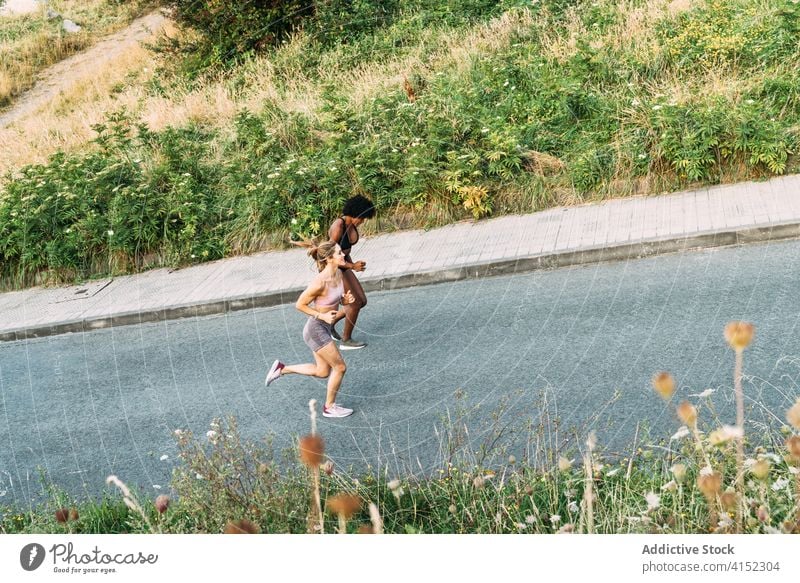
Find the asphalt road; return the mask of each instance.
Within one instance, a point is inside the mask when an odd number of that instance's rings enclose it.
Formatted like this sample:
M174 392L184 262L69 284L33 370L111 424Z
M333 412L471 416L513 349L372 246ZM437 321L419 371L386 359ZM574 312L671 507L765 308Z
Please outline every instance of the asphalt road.
M739 318L756 324L756 340L745 356L748 432L761 432L765 425L776 426L799 393L800 340L797 329L800 312L800 241L702 251L371 294L359 324L368 349L344 353L349 367L338 402L357 410L350 419L318 419L330 455L340 469L388 466L390 472L433 472L444 460L443 428L460 407L469 410L465 445L473 453L493 438L492 428L509 425L499 443L519 459L551 447L575 448L592 428L608 453L629 451L638 424L640 438L649 431L653 440L668 438L678 427L673 404L665 405L649 387L654 371L671 370L681 386L674 402L711 387L717 391L704 402L701 418L733 423L732 384L733 355L721 335L726 322ZM305 318L290 306L273 308L0 344L0 504L24 504L41 496L40 468L60 487L77 496L102 493L106 476L112 473L150 493L168 492L171 472L178 462L173 431L187 428L204 439L212 418L235 414L244 436L255 439L272 434L277 452L309 430L308 400L324 400L324 380L286 376L265 390L264 372L275 357L291 363L311 361L311 356L300 335Z

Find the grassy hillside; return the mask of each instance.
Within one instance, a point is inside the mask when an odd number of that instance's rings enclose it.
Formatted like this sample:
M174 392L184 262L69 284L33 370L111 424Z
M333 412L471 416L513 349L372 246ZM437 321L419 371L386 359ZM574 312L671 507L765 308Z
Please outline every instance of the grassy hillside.
M0 17L0 108L11 104L16 96L33 85L37 74L49 66L91 45L97 38L119 29L147 10L155 6L158 2L143 0L128 1L112 0L53 0L48 4L52 10L60 13L62 17L78 23L82 28L81 32L70 34L63 31L61 18L48 19L44 7L41 12L25 15Z
M45 281L65 281L102 272L126 272L150 265L191 263L280 245L289 233L306 236L321 233L345 198L358 191L373 196L380 209L378 228L433 225L463 218L539 209L607 197L656 192L795 171L800 121L800 5L788 0L682 0L487 2L464 0L458 5L430 0L398 3L391 17L367 28L348 23L307 26L276 45L225 67L198 72L198 63L176 51L162 53L154 71L138 69L91 99L111 110L90 145L77 139L43 164L8 167L0 195L0 260L6 287ZM90 105L79 97L68 108L79 112ZM69 117L53 113L53 125Z

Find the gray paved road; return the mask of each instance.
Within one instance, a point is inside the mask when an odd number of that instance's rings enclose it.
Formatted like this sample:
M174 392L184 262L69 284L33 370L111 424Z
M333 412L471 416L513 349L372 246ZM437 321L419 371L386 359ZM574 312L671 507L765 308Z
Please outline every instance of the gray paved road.
M629 448L637 421L650 426L655 437L669 436L678 428L671 409L654 396L648 382L654 370L673 370L684 396L714 387L713 406L723 422L734 420L731 399L732 355L722 340L723 325L734 318L755 322L758 340L746 354L748 419L759 424L775 421L799 394L800 339L797 334L800 241L707 251L373 294L360 322L371 346L345 355L349 368L340 402L358 411L348 420L319 420L330 453L339 468L390 465L427 473L441 458L436 430L444 416L455 411L457 390L467 393L462 403L474 410L469 435L473 449L487 436L485 423L505 397L510 405L501 421L520 425L558 417L564 444L574 443L569 427L596 428L600 444L614 451ZM246 437L275 434L278 449L308 430L307 401L323 398L324 386L316 379L288 376L265 390L262 383L266 365L278 356L289 362L307 361L310 356L301 338L303 316L286 306L228 315L125 327L0 345L0 503L23 503L40 493L36 469L41 466L56 483L76 495L101 492L106 475L113 473L156 494L155 484L166 491L176 458L172 432L180 427L204 435L212 417L235 413ZM508 452L524 457L529 432L508 435Z

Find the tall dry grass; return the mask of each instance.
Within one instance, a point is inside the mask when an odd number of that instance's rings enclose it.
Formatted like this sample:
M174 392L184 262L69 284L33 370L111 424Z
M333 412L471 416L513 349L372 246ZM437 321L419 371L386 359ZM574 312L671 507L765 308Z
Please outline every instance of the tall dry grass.
M76 33L67 33L63 31L60 18L48 19L46 7L42 6L41 11L34 14L0 18L0 107L9 104L21 93L33 85L38 74L51 65L92 45L96 40L125 26L136 17L157 5L155 1L139 0L128 2L110 2L106 0L52 0L47 6L60 13L65 18L81 24L82 30Z

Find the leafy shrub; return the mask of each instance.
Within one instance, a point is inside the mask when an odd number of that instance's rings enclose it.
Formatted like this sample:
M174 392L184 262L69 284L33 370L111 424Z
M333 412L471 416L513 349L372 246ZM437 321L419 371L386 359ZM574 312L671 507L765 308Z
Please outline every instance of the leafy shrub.
M202 34L203 41L195 47L199 52L199 68L239 61L284 39L298 24L301 20L312 13L314 5L302 0L254 0L246 2L225 2L218 0L171 0L169 4L172 8L175 20L181 25L194 29Z

